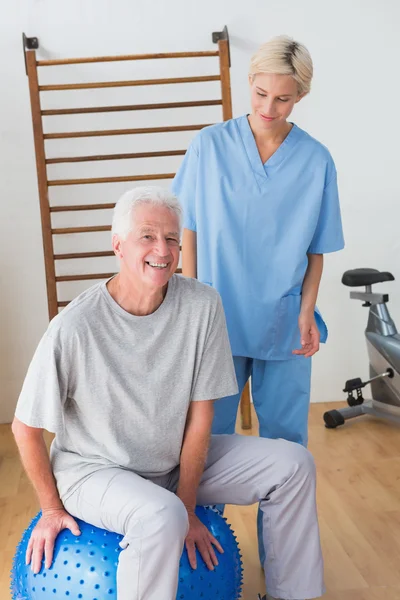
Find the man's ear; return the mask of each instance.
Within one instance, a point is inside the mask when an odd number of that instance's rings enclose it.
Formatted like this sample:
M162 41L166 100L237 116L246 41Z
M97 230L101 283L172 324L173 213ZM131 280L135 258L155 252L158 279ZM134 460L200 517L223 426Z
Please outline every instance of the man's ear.
M115 254L119 259L123 258L122 251L122 244L120 239L118 235L116 233L112 238L112 244L113 250Z

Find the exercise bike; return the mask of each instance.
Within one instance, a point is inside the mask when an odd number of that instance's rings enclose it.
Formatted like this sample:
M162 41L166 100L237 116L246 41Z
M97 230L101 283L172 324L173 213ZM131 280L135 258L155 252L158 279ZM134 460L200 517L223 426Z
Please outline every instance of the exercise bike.
M350 291L350 298L364 301L362 306L369 307L369 317L365 332L369 361L369 379L363 382L360 378L347 380L343 391L347 393L348 408L326 411L323 416L326 428L335 428L344 424L346 420L366 414L392 421L400 424L400 336L386 306L390 297L386 294L372 292L372 284L395 280L390 272L383 272L373 269L353 269L345 272L342 278L342 284L351 287L358 287L365 286L365 291ZM370 383L373 399L365 401L361 390Z

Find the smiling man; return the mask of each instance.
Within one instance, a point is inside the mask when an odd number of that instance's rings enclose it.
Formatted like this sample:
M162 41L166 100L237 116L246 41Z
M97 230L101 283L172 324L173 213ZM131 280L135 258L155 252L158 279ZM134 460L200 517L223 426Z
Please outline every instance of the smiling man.
M75 517L123 535L117 575L118 600L176 600L179 561L185 542L192 567L196 567L195 546L210 569L216 567L221 546L195 515L195 504L231 503L248 505L260 501L265 521L266 574L268 590L274 598L303 599L322 595L322 564L315 504L315 476L313 460L306 449L291 442L233 435L211 436L214 400L237 392L237 386L221 301L217 292L208 285L175 274L179 259L181 208L176 198L159 187L144 187L126 192L116 204L112 228L112 245L120 264L120 272L107 282L94 285L68 305L64 311L52 320L38 347L31 364L17 406L13 430L25 468L38 494L43 515L31 536L26 559L37 573L44 554L47 567L51 564L55 537L65 527L80 535ZM43 428L56 434L48 457L43 438Z

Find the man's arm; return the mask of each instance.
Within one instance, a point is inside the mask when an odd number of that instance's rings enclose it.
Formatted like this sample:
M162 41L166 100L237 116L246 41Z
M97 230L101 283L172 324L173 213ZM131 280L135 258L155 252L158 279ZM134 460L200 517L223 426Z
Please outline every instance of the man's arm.
M222 553L222 548L218 542L196 516L195 511L197 492L200 481L203 474L208 450L214 412L213 407L213 401L205 401L191 402L188 414L180 460L180 475L177 492L177 496L182 500L188 512L189 520L189 530L186 540L186 546L191 567L196 568L196 557L195 548L197 547L209 569L218 564L213 545Z
M43 435L43 430L27 426L15 417L12 426L12 430L20 455L22 463L29 478L36 492L42 510L57 509L63 508L57 489L52 471L46 446Z
M183 231L182 244L182 274L187 277L197 278L197 236L196 232L185 228Z
M80 534L79 528L75 521L65 510L58 493L43 435L43 430L27 426L15 417L11 426L24 468L37 494L42 512L42 517L32 533L26 553L26 564L32 563L32 569L35 574L40 571L43 554L45 554L46 568L50 567L52 562L54 542L59 532L66 528L70 529L75 536Z
M203 401L201 402L191 402L187 418L180 460L180 477L177 491L177 495L185 505L189 513L195 511L197 491L203 473L208 450L211 432L211 428L214 412L213 405L213 401Z

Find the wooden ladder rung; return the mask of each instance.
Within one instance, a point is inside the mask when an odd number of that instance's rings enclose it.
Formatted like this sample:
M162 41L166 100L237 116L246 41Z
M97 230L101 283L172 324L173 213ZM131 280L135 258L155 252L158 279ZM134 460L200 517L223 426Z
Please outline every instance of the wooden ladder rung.
M115 272L114 273L110 273L88 274L73 275L57 276L56 278L56 282L79 281L83 280L104 279L108 279L114 276Z
M193 101L150 104L129 105L94 107L87 107L64 109L51 109L41 110L41 115L44 116L67 115L79 114L102 113L130 111L152 110L182 108L190 107L213 106L222 105L222 99L217 99L215 100Z
M50 207L50 212L63 212L76 211L99 210L103 210L112 209L115 207L115 203L109 203L107 204L98 204L84 205L56 206Z
M121 177L91 177L87 179L54 179L47 182L47 186L68 185L84 185L94 183L119 183L125 181L151 181L161 179L172 179L175 177L175 173L156 173L153 175L125 175Z
M108 257L115 256L114 252L110 250L110 251L85 252L70 253L62 254L55 254L53 258L56 260L80 259L93 258Z
M219 51L194 51L192 52L183 52L159 53L132 55L111 56L93 57L61 59L43 60L36 61L36 65L40 67L63 65L82 64L108 62L116 62L155 59L187 58L202 57L215 57L219 56Z
M50 180L47 182L48 186L57 186L80 185L87 184L110 183L122 182L155 180L172 179L176 175L173 173L169 173L165 174L154 174L144 175L128 176L110 177L94 178L76 179L54 180Z
M100 232L111 231L111 225L107 226L95 226L75 227L59 228L51 229L51 233L54 235L64 234L83 233L96 232Z
M67 139L72 138L93 137L104 136L129 135L163 133L190 131L200 130L211 125L212 124L200 124L198 125L172 126L168 127L157 127L145 128L125 129L92 131L69 132L51 133L44 134L43 138L46 140L55 139Z
M222 77L219 75L210 75L206 76L183 77L175 78L167 78L143 80L116 81L71 84L63 84L39 85L39 92L75 90L112 88L121 87L129 87L157 85L179 84L205 82L220 81Z
M99 155L68 157L64 157L50 158L46 159L46 164L72 163L94 161L104 161L126 159L131 159L154 158L172 156L181 156L185 154L186 150L166 150L168 151L146 152L119 154Z

